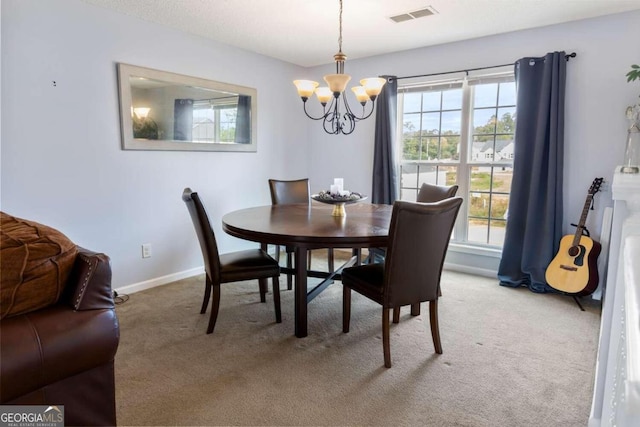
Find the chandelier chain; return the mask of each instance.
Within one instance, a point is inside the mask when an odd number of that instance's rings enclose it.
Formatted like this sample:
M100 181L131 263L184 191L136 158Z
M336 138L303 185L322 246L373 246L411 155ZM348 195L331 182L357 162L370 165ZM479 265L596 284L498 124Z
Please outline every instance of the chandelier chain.
M343 8L343 4L342 0L340 0L339 3L339 38L338 36L339 51L341 54L342 50L342 22Z

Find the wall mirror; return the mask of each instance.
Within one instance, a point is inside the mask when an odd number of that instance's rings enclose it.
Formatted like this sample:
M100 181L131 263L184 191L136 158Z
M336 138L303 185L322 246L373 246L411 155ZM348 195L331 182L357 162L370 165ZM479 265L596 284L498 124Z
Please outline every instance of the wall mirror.
M119 89L122 148L126 150L174 150L197 151L236 151L255 152L257 148L256 136L257 118L257 93L256 89L125 64L117 63Z

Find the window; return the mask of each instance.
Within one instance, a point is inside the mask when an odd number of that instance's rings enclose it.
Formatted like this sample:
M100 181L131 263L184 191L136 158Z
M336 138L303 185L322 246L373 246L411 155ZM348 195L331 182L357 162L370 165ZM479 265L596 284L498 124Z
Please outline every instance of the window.
M407 85L399 88L399 125L401 134L400 167L401 199L415 201L420 186L425 182L440 185L459 185L458 194L465 198L456 224L452 241L485 246L500 247L503 243L513 166L516 101L514 80L511 72L507 74L453 80L441 83Z
M213 100L195 101L193 109L193 125L192 136L193 142L205 142L234 143L237 112L237 97L234 97L235 103L226 98Z

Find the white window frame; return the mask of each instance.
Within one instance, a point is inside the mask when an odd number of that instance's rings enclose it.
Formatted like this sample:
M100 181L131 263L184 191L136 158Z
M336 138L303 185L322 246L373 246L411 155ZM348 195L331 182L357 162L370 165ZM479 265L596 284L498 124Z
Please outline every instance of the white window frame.
M193 110L195 115L196 110L211 112L211 120L215 134L207 138L203 138L193 142L212 142L216 141L219 143L229 144L235 142L232 140L223 140L221 136L224 125L231 123L235 126L235 121L230 121L222 120L222 113L226 110L236 110L236 116L237 114L237 97L235 97L230 100L225 98L199 101L195 101ZM194 127L198 124L194 121Z
M472 146L473 136L473 104L474 88L475 84L498 83L514 81L513 68L506 68L487 70L470 76L464 73L448 76L443 81L442 76L429 79L415 79L405 82L399 81L397 107L398 124L397 129L397 145L398 182L402 182L401 170L403 144L404 93L411 92L422 92L426 90L443 90L462 87L462 101L459 160L454 162L448 161L417 161L416 163L443 167L452 166L457 168L457 182L459 189L457 194L466 200L461 207L454 229L454 233L451 243L451 249L464 253L499 258L502 246L492 245L488 243L472 242L467 240L468 229L470 173L472 167L489 167L498 168L502 166L513 167L513 156L498 162L490 161L473 161L470 151ZM400 187L400 196L403 191Z

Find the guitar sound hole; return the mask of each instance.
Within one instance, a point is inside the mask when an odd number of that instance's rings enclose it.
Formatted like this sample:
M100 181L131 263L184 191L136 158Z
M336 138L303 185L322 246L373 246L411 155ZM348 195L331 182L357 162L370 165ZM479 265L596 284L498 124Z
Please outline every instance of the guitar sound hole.
M569 255L573 257L574 257L578 255L580 251L578 247L576 246L572 246L568 251Z

